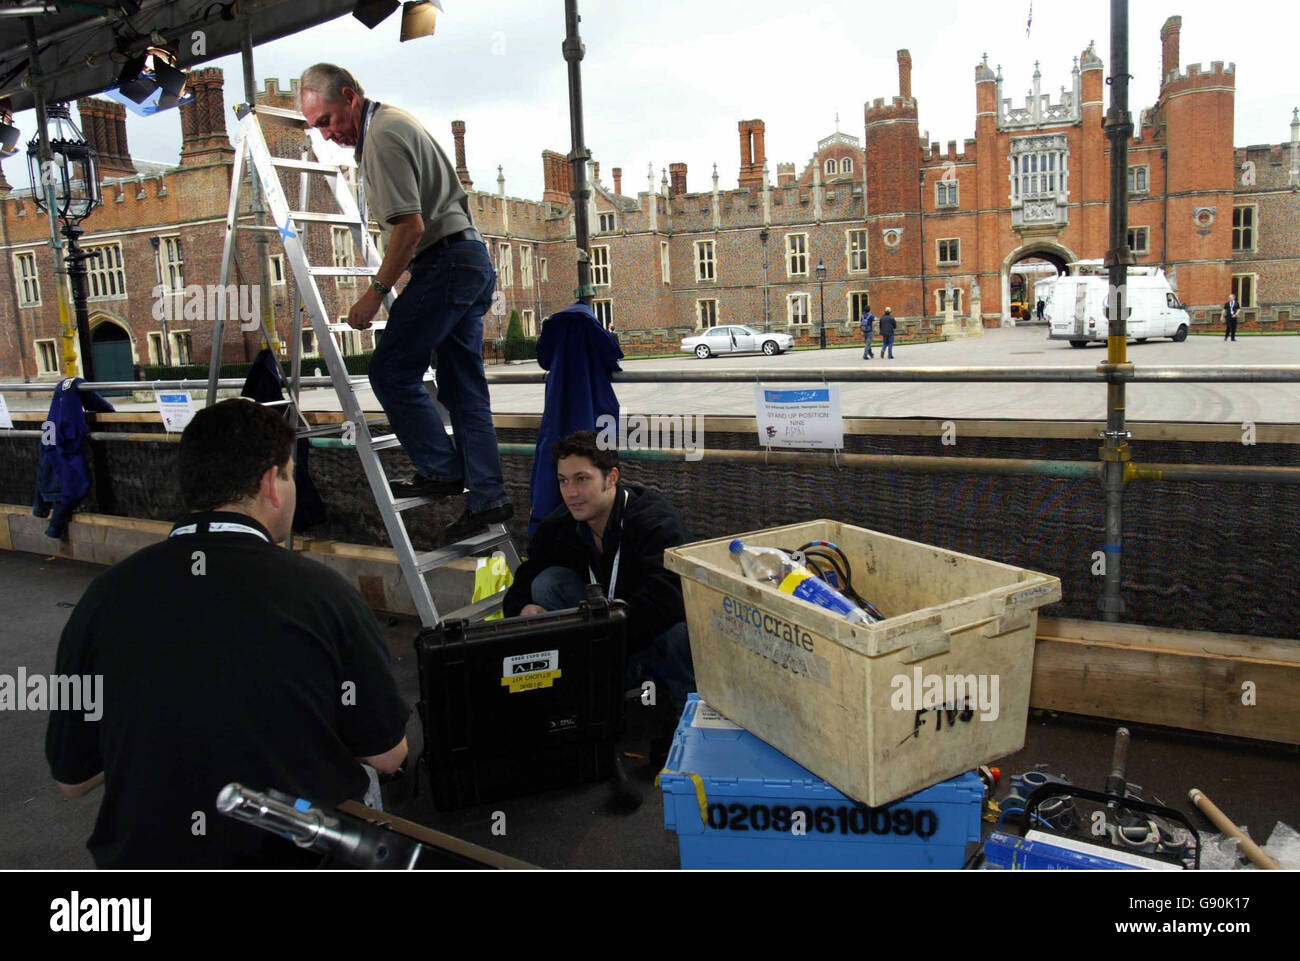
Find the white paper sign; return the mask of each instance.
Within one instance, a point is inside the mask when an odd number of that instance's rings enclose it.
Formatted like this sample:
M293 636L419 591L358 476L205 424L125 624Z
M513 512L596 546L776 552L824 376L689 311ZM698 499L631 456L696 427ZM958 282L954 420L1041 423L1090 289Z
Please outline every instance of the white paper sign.
M8 429L12 429L13 423L4 396L0 394L0 428Z
M165 430L169 432L182 432L196 413L192 398L188 391L167 392L155 391L156 399L159 405Z
M843 423L841 413L839 385L825 385L813 388L776 389L759 385L754 386L759 446L764 447L843 449Z
M701 700L697 704L695 716L692 721L692 727L729 730L741 730L740 726L729 720Z

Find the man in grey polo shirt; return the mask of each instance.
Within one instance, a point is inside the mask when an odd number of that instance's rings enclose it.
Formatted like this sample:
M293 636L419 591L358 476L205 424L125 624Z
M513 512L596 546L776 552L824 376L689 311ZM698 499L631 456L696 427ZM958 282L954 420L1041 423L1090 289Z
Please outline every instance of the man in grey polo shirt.
M445 152L412 114L368 99L351 73L330 63L308 67L300 79L301 112L326 140L355 148L368 215L379 222L387 237L384 259L370 287L351 309L346 322L357 331L369 328L385 294L409 266L410 279L388 314L387 326L370 362L369 380L394 430L418 472L413 479L391 484L395 496L456 496L468 487L466 512L446 530L449 540L460 540L488 524L507 521L514 513L505 489L482 359L483 316L491 305L496 276L481 235L474 228L467 197ZM421 379L436 350L438 398L450 414L455 440L450 439Z

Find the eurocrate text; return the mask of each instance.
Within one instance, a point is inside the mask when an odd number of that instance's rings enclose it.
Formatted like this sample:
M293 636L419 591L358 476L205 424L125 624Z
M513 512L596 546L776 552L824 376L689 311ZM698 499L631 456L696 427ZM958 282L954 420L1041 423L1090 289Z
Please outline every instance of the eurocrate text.
M51 901L50 931L58 933L130 933L134 941L148 941L151 936L152 898L82 898L77 890L73 890L68 898L57 898Z
M0 711L63 711L84 712L84 720L93 722L101 720L103 709L103 675L28 675L25 667L19 667L16 676L0 672Z
M999 693L1000 675L924 674L920 666L915 666L911 675L901 674L895 675L890 682L893 692L890 700L891 708L898 711L913 712L944 710L964 713L963 720L969 720L977 710L981 721L995 721L999 715Z
M684 451L684 459L689 462L700 461L703 456L703 415L621 415L616 419L613 415L605 414L596 418L597 433L596 446L602 450L617 450Z
M260 322L260 286L251 284L207 285L190 284L181 289L169 289L159 283L150 291L154 300L152 314L154 321L214 321L219 315L226 320L238 320L242 331L256 330Z

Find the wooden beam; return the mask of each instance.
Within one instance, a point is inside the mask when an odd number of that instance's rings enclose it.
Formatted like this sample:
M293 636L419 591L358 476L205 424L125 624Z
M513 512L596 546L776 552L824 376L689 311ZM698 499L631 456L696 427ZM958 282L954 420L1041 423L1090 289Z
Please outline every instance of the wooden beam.
M1186 632L1126 624L1040 618L1030 699L1035 708L1300 745L1300 643L1281 639L1199 632Z

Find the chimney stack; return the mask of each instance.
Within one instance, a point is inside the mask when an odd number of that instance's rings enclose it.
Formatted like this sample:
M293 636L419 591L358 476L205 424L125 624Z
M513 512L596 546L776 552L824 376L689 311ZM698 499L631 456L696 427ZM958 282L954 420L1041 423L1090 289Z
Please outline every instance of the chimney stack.
M622 176L622 167L614 167L613 169L614 191L615 195L621 196L622 194L621 186Z
M1161 86L1166 82L1172 72L1177 72L1180 68L1180 44L1181 16L1176 15L1168 18L1162 27L1160 33L1162 44L1162 67Z
M183 134L181 154L181 166L191 166L219 162L233 157L234 153L226 134L223 94L223 72L216 67L189 71L187 90L194 94L194 100L180 108Z
M906 49L900 49L897 53L897 57L899 77L899 96L909 100L912 96L912 85L911 81L912 63L910 52Z
M455 156L456 172L461 185L467 192L473 190L473 184L466 165L465 146L465 134L466 126L464 121L454 120L451 125L455 146Z
M671 163L669 166L669 174L671 181L671 190L672 194L675 198L679 198L685 195L687 191L687 163Z
M554 151L543 151L544 183L543 202L564 205L572 202L572 167L565 156Z
M790 187L795 185L797 179L795 163L778 163L777 168L778 187Z
M740 161L739 184L740 189L761 188L763 179L763 170L765 163L765 124L761 119L739 121L738 125L740 137Z
M102 178L133 177L137 174L129 155L125 122L126 109L122 104L95 98L82 98L77 103L83 134L97 153L99 170Z

